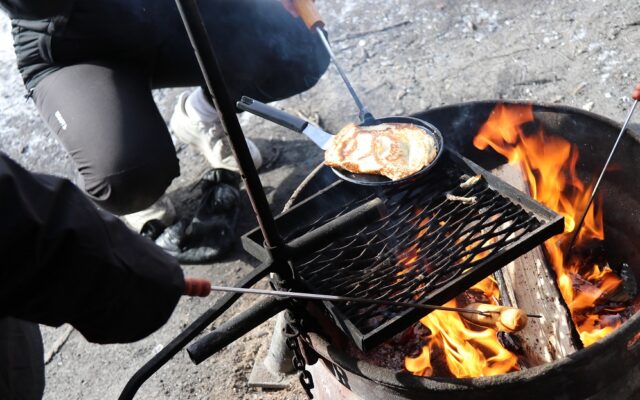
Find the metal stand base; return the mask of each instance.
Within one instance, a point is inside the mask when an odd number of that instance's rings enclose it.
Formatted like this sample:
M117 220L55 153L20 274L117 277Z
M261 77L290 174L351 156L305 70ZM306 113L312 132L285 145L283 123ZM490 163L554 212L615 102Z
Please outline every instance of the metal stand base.
M248 385L251 387L258 387L266 389L282 389L287 388L295 376L295 370L292 363L293 354L286 344L286 338L284 334L286 324L283 311L277 315L271 343L264 358L259 357L255 362L249 378Z
M249 387L256 387L266 389L278 390L288 388L292 382L297 382L295 379L295 374L286 374L274 372L268 369L265 364L263 359L258 359L254 364L253 368L249 377L248 384Z

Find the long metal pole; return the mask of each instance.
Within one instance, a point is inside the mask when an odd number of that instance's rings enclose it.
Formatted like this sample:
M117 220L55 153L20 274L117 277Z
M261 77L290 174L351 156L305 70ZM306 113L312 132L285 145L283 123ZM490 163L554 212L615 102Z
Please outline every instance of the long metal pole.
M499 314L499 311L483 311L467 308L451 307L419 303L384 300L366 298L331 295L288 291L269 290L250 288L244 288L221 286L212 285L210 290L237 293L241 293L263 295L310 300L316 300L336 302L352 302L379 305L406 307L422 309L431 311L436 310L478 314L485 316L489 314ZM542 315L532 314L527 314L528 317L537 318L542 318Z
M574 245L576 240L583 225L587 214L590 208L601 183L601 182L614 155L633 114L638 103L638 100L635 100L620 131L612 149L607 159L596 183L593 189L586 207L574 231L567 253L569 254Z
M283 243L272 214L265 194L241 128L236 115L236 108L229 95L218 64L201 15L195 0L176 0L176 3L203 75L206 85L221 119L223 127L229 138L232 145L232 149L240 167L242 177L246 185L246 189L267 245L271 248L281 248Z
M267 246L272 250L284 249L284 244L276 225L246 142L236 115L235 107L231 101L200 13L195 0L175 0L181 17L193 48L209 92L220 116L223 127L229 138L235 156L238 162L247 191ZM132 400L142 384L226 310L239 298L240 294L228 293L175 338L164 348L137 371L127 383L119 397L119 400ZM276 269L281 270L280 264L285 260L276 259L273 263L265 263L238 282L238 286L251 286L260 279ZM282 251L273 255L283 256Z

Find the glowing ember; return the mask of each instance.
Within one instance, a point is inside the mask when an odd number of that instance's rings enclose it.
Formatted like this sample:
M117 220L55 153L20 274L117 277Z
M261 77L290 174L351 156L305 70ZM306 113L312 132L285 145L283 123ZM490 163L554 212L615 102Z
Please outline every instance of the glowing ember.
M527 178L532 197L565 217L565 232L545 242L547 254L556 274L560 290L571 312L573 320L585 346L592 344L615 330L625 320L620 314L626 307L605 307L616 302L607 299L620 285L622 281L601 257L585 256L586 250L599 249L604 238L602 211L602 202L597 198L586 217L584 225L577 238L574 250L570 256L566 256L566 250L576 224L587 204L592 186L585 186L576 173L576 165L579 155L576 147L562 138L548 135L541 130L531 134L524 134L521 125L534 120L532 106L512 106L498 105L474 139L474 145L481 150L490 147L507 158L510 164L519 165Z

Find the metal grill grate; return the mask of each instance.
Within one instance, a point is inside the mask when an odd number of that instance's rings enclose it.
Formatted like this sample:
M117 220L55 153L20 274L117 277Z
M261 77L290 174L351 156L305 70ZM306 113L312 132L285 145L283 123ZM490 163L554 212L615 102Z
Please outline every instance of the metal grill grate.
M504 265L562 229L562 218L502 182L487 172L453 154L447 154L428 178L412 185L378 192L358 187L359 196L321 213L321 217L308 216L303 229L289 229L289 240L311 230L377 196L385 201L386 215L347 235L337 238L330 244L293 261L292 265L309 291L320 293L388 300L443 304ZM350 303L330 303L326 305L336 323L363 349L369 348L407 327L423 315L424 311ZM463 188L459 184L479 172L483 178L472 186ZM332 190L317 195L332 203ZM446 195L452 195L473 201L453 200ZM302 218L305 214L299 210L293 212ZM304 211L312 207L301 205Z

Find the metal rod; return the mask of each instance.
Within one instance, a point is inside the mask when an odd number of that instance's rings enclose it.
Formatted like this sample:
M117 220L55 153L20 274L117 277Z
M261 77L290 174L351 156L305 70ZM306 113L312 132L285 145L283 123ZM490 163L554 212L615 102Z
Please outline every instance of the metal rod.
M361 100L354 89L345 73L338 62L324 31L320 26L316 26L316 30L332 61L339 73L357 106L360 112L359 116L362 123L363 122L370 121L375 119Z
M582 227L587 214L590 208L611 160L628 125L637 105L638 100L635 100L620 131L611 151L606 161L598 179L593 189L586 207L574 231L567 253L569 254L574 245L578 235Z
M225 132L228 136L231 143L233 152L238 162L242 178L245 182L248 195L264 237L267 246L271 248L282 248L283 242L276 225L245 139L236 115L237 110L229 95L211 43L198 7L195 0L176 0L178 9L204 78L206 85L218 112Z
M288 302L282 300L277 298L267 298L266 301L261 301L249 308L238 314L191 344L187 349L188 355L195 364L199 364L252 330L280 312L286 309Z
M332 295L298 292L244 288L221 286L212 285L210 290L217 291L274 296L312 300L317 300L337 302L355 302L379 305L398 306L423 309L432 311L436 310L478 314L485 316L489 314L499 314L499 311L482 311L473 309L433 305L409 302L398 302L394 301ZM537 318L542 318L542 315L532 314L527 314L528 317Z
M199 317L141 367L129 380L122 391L118 399L121 400L129 400L133 399L138 390L144 382L166 363L205 329L215 321L219 316L239 299L241 293L229 293L217 301L214 305ZM269 263L265 263L253 270L236 284L240 287L250 287L266 276L271 272L273 265Z

